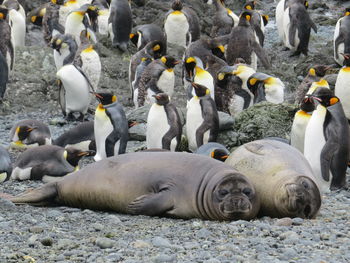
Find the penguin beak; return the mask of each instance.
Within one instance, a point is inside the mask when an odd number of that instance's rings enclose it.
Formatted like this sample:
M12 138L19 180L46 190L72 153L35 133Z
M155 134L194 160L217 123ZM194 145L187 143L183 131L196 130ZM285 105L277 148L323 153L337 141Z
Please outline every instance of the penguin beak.
M91 156L95 154L95 151L91 150L87 151L86 151L78 153L78 155L76 156L80 157L87 156Z
M192 87L196 89L198 88L198 85L196 83L192 82L191 83Z
M128 124L129 129L130 128L138 124L138 122L134 121L129 121Z
M181 61L178 60L174 62L174 65L176 65L180 63Z
M93 92L89 92L92 94L97 98L99 99L103 99L103 98L100 94Z
M160 96L155 94L151 96L155 98L158 100L160 99Z
M227 155L225 155L221 157L222 160L226 160L229 156Z

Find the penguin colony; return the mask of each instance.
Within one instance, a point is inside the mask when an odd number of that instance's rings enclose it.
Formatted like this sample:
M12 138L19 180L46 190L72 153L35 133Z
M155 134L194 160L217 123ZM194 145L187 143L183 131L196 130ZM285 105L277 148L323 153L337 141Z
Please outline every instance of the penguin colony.
M67 121L83 121L79 125L55 139L51 139L50 131L46 125L36 120L25 120L15 123L10 133L11 147L28 148L12 166L6 149L0 147L0 183L9 179L24 180L28 179L50 181L78 170L80 157L94 155L95 161L126 152L129 128L136 123L128 123L123 107L113 92L101 92L100 76L103 69L97 47L99 40L105 37L119 55L129 51L134 44L138 51L131 55L129 67L129 87L118 87L130 90L130 98L135 108L150 104L147 120L146 144L148 149L158 148L173 151L181 150L181 141L188 141L188 151L224 161L230 153L224 146L216 143L219 132L219 110L234 116L255 104L265 101L277 104L284 102L285 85L279 77L260 72L276 66L264 46L264 31L269 19L267 15L258 10L258 2L249 1L242 5L242 9L233 11L226 6L224 0L207 1L215 9L210 37L201 32L199 18L189 1L174 0L169 6L169 11L164 14L164 24L160 26L155 24L133 25L132 8L138 8L126 0L94 0L90 1L64 0L52 0L25 15L24 9L17 0L5 0L0 7L0 98L5 101L7 84L11 79L11 71L15 62L15 48L25 45L26 23L32 23L42 27L44 40L52 49L57 71L58 101L63 115ZM350 133L349 129L350 109L350 6L336 24L334 36L334 59L340 68L334 93L323 78L332 65L313 65L297 90L295 101L301 108L294 116L290 144L302 152L312 168L318 186L322 192L345 187L345 175L350 156ZM278 34L286 50L290 50L290 56L307 56L311 31L317 32L317 27L308 13L309 2L299 0L279 0L276 9L276 22ZM176 78L182 78L183 95L187 100L185 127L173 98ZM178 58L167 54L173 46L183 49L183 56ZM94 113L89 112L89 107L97 99L98 105ZM182 72L182 77L174 73L177 68ZM136 0L135 5L145 4Z

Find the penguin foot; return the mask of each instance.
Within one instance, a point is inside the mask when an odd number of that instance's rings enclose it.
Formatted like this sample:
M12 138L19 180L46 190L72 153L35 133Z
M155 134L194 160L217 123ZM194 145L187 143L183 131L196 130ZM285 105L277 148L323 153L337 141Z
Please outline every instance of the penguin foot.
M300 51L296 51L289 56L289 57L293 57L298 56L302 53Z
M66 120L69 121L75 121L76 120L73 114L74 113L70 113L66 116Z
M82 122L88 119L83 118L85 117L83 113L80 113L79 117L77 119L78 121Z
M285 47L281 50L284 51L288 51L291 50L287 47Z

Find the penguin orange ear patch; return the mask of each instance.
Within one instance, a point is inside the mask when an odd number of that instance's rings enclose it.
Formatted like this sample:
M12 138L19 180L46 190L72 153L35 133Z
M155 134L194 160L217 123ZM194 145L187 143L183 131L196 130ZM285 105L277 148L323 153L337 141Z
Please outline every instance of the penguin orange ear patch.
M161 61L165 64L167 60L166 57L162 56L164 57L161 57Z
M330 105L333 105L339 102L339 99L336 97L332 97L330 100Z
M248 15L246 16L246 20L250 21L251 17L252 16Z
M32 16L31 18L31 22L34 23L35 23L37 17L36 16Z
M257 79L253 78L249 80L249 84L253 86L253 84L254 86L257 81Z
M345 16L349 16L350 14L349 10L348 12L345 13Z
M314 68L311 68L309 71L310 75L315 76L316 74L316 72Z
M248 10L252 10L252 9L251 5L246 5L245 9L246 8Z
M210 90L208 89L206 89L206 95L209 95L210 94Z
M219 73L218 76L218 80L220 80L220 81L224 79L225 75L224 73Z
M129 36L130 39L132 39L135 35L136 34L130 33Z
M160 50L160 45L158 44L153 47L153 51L157 51Z
M2 13L0 13L0 19L4 19L4 14Z

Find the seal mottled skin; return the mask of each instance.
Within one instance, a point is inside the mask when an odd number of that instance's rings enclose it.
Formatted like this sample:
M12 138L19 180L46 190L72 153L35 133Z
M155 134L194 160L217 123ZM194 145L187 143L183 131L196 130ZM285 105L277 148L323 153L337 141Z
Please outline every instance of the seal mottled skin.
M260 209L259 200L251 183L241 174L231 167L213 159L186 153L160 152L141 152L121 155L108 158L92 164L73 174L66 176L60 182L46 184L42 187L10 199L17 204L45 205L53 202L74 207L102 210L110 210L123 213L182 218L197 218L215 220L224 220L251 219L255 217Z
M319 189L315 182L314 176L311 167L303 155L295 148L285 143L274 140L263 139L255 141L242 145L229 156L225 163L231 165L240 172L246 175L253 183L261 202L261 209L259 213L262 217L264 215L272 217L290 217L313 218L315 217L321 205L321 198Z

